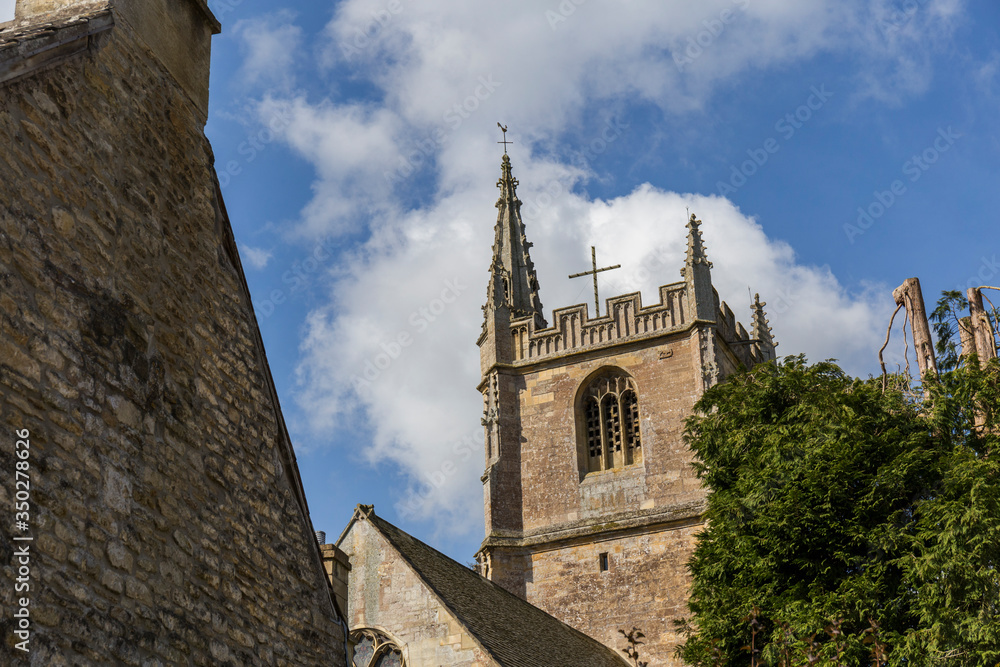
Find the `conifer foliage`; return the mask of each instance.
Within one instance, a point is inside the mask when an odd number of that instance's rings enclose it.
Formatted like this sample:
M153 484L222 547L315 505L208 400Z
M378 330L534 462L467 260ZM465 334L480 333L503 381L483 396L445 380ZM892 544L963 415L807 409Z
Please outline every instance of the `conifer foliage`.
M831 362L810 365L800 356L734 376L704 393L687 425L687 438L697 457L699 474L709 491L707 521L690 564L693 579L689 618L679 623L687 638L677 652L690 665L819 665L994 666L1000 662L1000 463L997 407L1000 403L1000 369L995 360L984 369L973 358L936 378L925 378L928 398L908 392L907 383L852 379Z

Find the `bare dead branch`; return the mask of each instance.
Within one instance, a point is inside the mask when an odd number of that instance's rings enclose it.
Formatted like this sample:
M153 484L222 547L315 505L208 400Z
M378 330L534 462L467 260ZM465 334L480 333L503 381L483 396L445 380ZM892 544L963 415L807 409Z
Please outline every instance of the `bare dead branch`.
M898 304L890 319L890 322L888 326L885 342L878 353L878 357L882 371L883 387L883 394L886 390L887 386L887 371L883 357L883 354L889 342L891 333L891 329L896 315L902 307L902 304Z

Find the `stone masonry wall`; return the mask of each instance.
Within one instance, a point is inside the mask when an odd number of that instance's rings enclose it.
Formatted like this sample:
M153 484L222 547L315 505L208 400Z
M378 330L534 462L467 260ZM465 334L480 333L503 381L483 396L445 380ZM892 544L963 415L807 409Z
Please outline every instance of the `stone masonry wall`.
M367 521L355 520L339 545L351 558L348 623L353 630L362 627L378 629L405 646L405 658L409 667L494 667L498 664L480 649L478 645L403 559Z
M295 498L282 443L284 438L227 219L220 212L210 150L191 102L121 24L87 52L0 88L0 472L0 609L0 663L19 665L343 665L343 640L310 526ZM30 533L30 655L14 649L12 630L17 564L13 527L15 429L30 430L31 513Z
M691 465L692 455L682 438L683 424L697 398L697 344L688 332L640 347L615 347L581 359L570 358L558 367L525 373L520 398L521 437L527 444L521 451L522 496L525 534L531 534L576 523L603 520L616 513L658 512L670 506L700 501L705 495ZM641 423L642 464L581 476L579 425L576 396L594 373L605 367L621 368L635 378Z
M657 667L680 667L683 663L674 659L673 650L680 639L672 622L689 614L686 605L691 580L685 563L695 546L694 534L702 527L697 523L669 530L582 543L532 554L531 559L531 581L527 583L526 600L617 651L625 646L619 631L639 627L647 637L641 651L642 659ZM607 554L608 570L600 571L600 554Z
M682 438L684 424L701 392L702 373L699 326L675 334L561 357L499 376L508 386L499 393L518 404L504 409L517 411L520 432L507 442L522 442L518 455L523 533L506 539L495 534L488 564L492 580L563 621L614 649L622 648L618 630L640 627L647 636L644 657L650 656L652 665L671 665L676 638L671 621L685 614L689 585L686 564L692 553L705 495L692 464L693 455ZM642 463L622 468L587 474L578 397L596 374L609 367L623 370L634 378L639 403ZM601 553L609 554L610 570L599 571Z

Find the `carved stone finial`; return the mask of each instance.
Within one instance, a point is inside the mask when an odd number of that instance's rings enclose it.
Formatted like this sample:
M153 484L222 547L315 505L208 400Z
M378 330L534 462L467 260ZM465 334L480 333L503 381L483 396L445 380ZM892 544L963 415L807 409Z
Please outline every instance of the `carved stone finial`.
M516 188L519 184L519 181L513 177L511 162L509 156L505 154L502 159L502 169L501 178L497 181L497 186L501 191L501 196L496 205L498 208L507 200L512 201L516 200ZM518 207L521 202L517 201Z
M758 293L754 295L754 302L752 306L752 338L755 339L763 357L767 360L772 360L776 358L775 349L778 345L774 341L772 331L764 309L766 302L762 302Z
M711 274L712 263L708 260L700 228L701 222L694 214L690 214L687 225L688 233L685 264L681 271L681 275L689 287L689 301L693 318L708 321L715 321L717 308L715 291L712 285Z
M700 228L702 221L698 219L695 214L691 214L689 221L686 227L689 231L688 238L688 245L686 259L686 267L698 264L702 264L712 268L712 263L708 260L705 246ZM685 275L683 268L682 275Z

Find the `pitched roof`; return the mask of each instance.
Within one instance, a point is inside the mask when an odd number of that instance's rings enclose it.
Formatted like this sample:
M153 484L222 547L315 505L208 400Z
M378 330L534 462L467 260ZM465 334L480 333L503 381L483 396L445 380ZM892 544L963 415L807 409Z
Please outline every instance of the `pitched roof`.
M354 519L367 519L412 567L414 571L490 655L503 667L623 667L625 660L607 647L514 595L465 566L439 552L369 511L356 511Z

